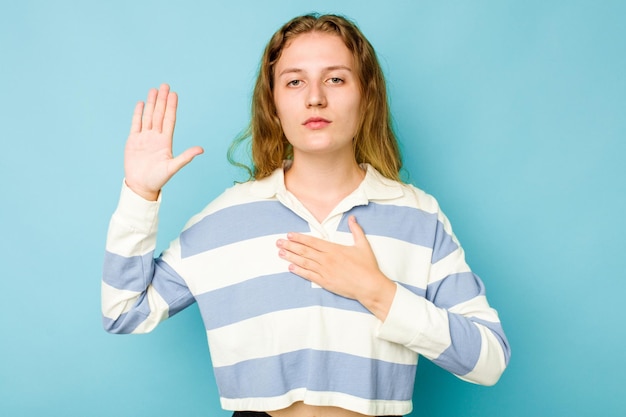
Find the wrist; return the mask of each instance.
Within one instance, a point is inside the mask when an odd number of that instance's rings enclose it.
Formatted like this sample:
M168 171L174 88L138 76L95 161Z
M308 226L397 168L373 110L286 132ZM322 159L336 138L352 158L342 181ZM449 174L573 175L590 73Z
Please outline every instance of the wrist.
M366 308L380 320L384 322L390 310L397 288L395 282L383 275L382 276L383 279L377 282L381 283L371 290L362 303Z
M125 183L128 188L133 192L142 198L148 201L157 201L160 193L160 190L155 191L151 190L147 190L141 187L139 187L131 183L129 183L128 179L124 179Z

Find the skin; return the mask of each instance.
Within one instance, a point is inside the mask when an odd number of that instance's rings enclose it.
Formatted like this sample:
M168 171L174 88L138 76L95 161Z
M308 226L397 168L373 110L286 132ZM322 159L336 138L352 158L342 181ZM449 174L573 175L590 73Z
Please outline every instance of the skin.
M126 184L136 193L145 199L151 201L156 201L162 188L171 177L196 156L203 153L203 148L196 146L188 149L175 158L172 153L172 145L178 99L176 93L170 91L170 87L166 84L162 84L158 90L150 89L146 102L138 102L133 113L130 133L126 143L124 163Z
M358 124L360 93L352 55L339 37L327 34L311 33L298 36L284 49L276 67L274 96L279 118L287 138L294 147L294 159L290 169L285 174L285 185L313 215L319 222L323 221L337 204L358 187L365 175L355 160L352 143ZM396 291L396 285L382 274L366 236L354 217L350 217L348 223L354 239L354 246L344 246L299 233L288 233L285 239L277 240L278 256L288 261L290 271L338 295L357 300L383 322L386 318ZM125 180L130 189L148 201L157 201L161 189L171 177L203 151L199 146L191 147L175 157L172 152L178 96L164 83L158 90L150 89L145 105L142 101L136 105L125 150ZM363 414L335 407L319 407L297 402L285 409L268 412L273 417L359 417Z
M340 201L357 188L365 175L356 162L352 145L359 119L360 91L356 75L353 70L354 64L352 54L338 36L319 33L298 35L284 50L276 66L274 97L278 115L287 138L294 148L294 161L285 175L286 186L321 223ZM290 271L338 295L357 300L383 322L387 316L396 290L395 284L382 274L366 236L352 215L348 223L354 239L354 246L340 245L299 233L288 233L287 239L278 239L279 256L289 262ZM285 409L268 413L273 417L354 417L362 414L334 407L315 407L298 402ZM318 116L330 122L310 125L302 122Z
M360 91L356 75L352 70L354 63L352 55L338 36L321 33L308 33L296 37L284 50L277 64L274 95L279 117L287 138L294 148L294 159L291 167L285 174L287 188L308 208L307 201L313 208L328 207L324 215L360 185L364 175L355 159L352 144L359 118ZM339 295L357 300L384 322L395 293L395 284L382 274L363 231L353 216L348 223L355 242L353 246L340 245L300 233L289 233L286 239L278 239L279 256L291 263L289 270ZM311 129L301 123L318 115L331 122L324 126ZM342 78L339 84L334 78Z
M338 36L321 33L307 33L299 36L292 40L282 52L281 56L275 67L274 88L273 93L278 116L285 135L294 148L294 162L298 164L312 159L318 161L347 162L356 165L352 148L352 140L355 135L359 120L361 95L357 75L353 70L353 56Z

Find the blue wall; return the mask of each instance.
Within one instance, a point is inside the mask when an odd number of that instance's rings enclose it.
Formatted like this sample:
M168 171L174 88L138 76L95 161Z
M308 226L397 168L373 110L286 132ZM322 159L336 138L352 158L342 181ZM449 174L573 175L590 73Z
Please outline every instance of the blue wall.
M121 187L123 148L135 102L145 97L147 89L167 81L181 95L175 149L200 144L208 151L166 186L160 233L161 246L174 237L189 217L241 175L224 160L231 139L246 125L251 88L262 48L273 31L292 16L313 10L346 14L356 20L377 49L388 78L394 115L411 181L437 197L465 247L470 264L485 281L491 303L498 309L513 348L512 362L497 386L488 388L466 384L424 360L420 365L413 416L626 416L623 379L626 330L620 315L626 290L625 255L626 151L626 1L318 1L206 2L138 1L4 2L0 11L0 232L0 307L0 414L4 416L229 416L219 406L202 324L195 306L163 324L154 333L142 336L112 336L101 330L99 303L100 273L107 225Z

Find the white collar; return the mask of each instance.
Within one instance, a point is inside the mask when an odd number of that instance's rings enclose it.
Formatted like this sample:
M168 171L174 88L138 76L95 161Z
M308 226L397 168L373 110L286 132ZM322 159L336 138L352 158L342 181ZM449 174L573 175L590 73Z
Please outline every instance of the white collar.
M376 200L387 200L401 197L404 193L402 184L398 182L385 177L369 164L361 164L361 167L366 168L366 173L365 177L353 194L359 195L367 201ZM255 195L261 198L271 198L287 192L284 179L284 170L292 161L285 161L282 167L278 168L269 176L260 180L254 180L250 190Z

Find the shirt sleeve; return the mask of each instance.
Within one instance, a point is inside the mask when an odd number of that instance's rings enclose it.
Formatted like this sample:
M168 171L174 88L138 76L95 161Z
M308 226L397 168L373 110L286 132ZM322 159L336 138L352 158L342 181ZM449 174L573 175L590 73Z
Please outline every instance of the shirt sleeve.
M419 293L401 283L397 283L397 291L386 319L379 329L379 337L401 344L425 357L464 380L484 385L492 385L497 382L507 365L510 357L510 348L497 313L488 303L482 281L470 269L466 263L463 250L456 239L445 216L439 212L435 228L431 264L428 268L428 285L424 292Z
M182 310L195 301L184 280L171 266L160 257L154 259L158 224L158 213L161 200L153 202L145 200L136 194L124 183L117 208L110 221L104 259L101 292L103 323L105 330L112 333L147 333L154 329L160 322Z

